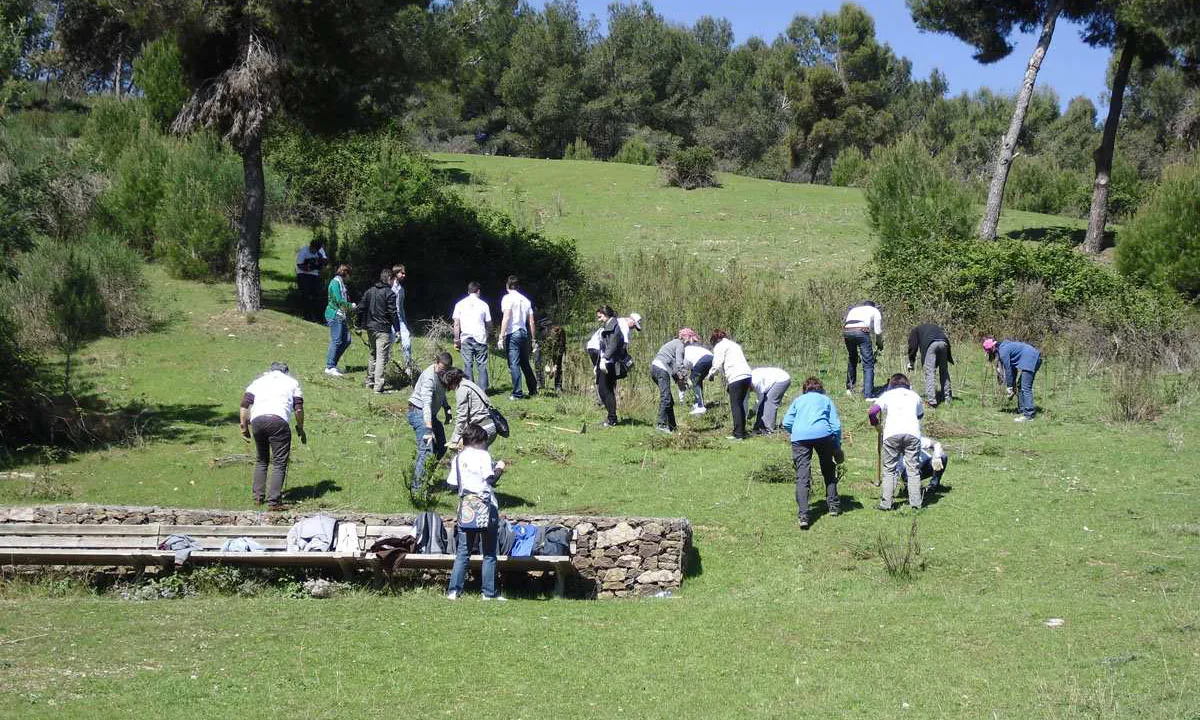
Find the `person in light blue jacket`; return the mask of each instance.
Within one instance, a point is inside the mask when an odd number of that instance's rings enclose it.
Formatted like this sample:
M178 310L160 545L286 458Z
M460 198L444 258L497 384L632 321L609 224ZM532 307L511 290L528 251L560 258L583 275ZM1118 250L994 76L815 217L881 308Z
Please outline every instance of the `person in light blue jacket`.
M825 393L821 380L811 376L804 381L802 394L792 401L782 422L782 427L790 433L794 466L796 471L796 497L800 529L807 529L810 525L809 493L812 480L811 460L813 452L817 454L826 488L826 508L830 516L840 515L837 476L838 465L845 460L841 446L842 428L836 407Z
M1033 385L1035 377L1042 363L1040 351L1027 343L1011 340L997 341L991 337L985 337L982 345L989 361L999 364L1008 398L1012 398L1016 387L1017 374L1019 370L1019 388L1017 392L1018 414L1014 422L1024 422L1034 420L1036 409L1033 397ZM999 371L996 377L1000 378Z

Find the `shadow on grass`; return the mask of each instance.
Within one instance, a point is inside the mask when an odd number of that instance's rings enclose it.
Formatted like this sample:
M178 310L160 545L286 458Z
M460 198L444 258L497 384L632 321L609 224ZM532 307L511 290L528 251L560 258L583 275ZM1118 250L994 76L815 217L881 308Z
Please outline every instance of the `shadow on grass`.
M1008 232L1002 236L1007 239L1034 242L1050 242L1054 241L1065 242L1073 247L1082 245L1086 237L1086 229L1061 226L1049 226L1043 227L1025 228ZM1113 247L1115 243L1115 233L1111 231L1105 231L1101 245L1101 250Z
M284 491L283 496L284 501L292 503L319 498L331 492L337 492L343 489L335 481L328 479L324 479L315 484L293 487Z
M839 495L838 501L839 507L839 514L843 515L855 511L863 509L864 505L852 496L846 495ZM828 506L826 501L822 500L812 505L809 515L810 519L814 523L819 519L829 514Z
M694 541L686 545L683 561L683 574L684 578L689 579L700 576L703 572L703 564L700 552Z
M434 168L432 172L437 177L448 183L453 184L466 185L471 183L473 179L473 174L460 168L449 167L447 168ZM442 161L434 161L436 163Z

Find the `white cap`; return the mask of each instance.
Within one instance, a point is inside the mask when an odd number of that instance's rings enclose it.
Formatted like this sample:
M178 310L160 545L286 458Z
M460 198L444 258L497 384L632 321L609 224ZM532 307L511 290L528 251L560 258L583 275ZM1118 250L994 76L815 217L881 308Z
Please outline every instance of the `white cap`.
M633 321L633 327L639 330L642 330L641 322L643 317L638 313L634 312L629 314L629 319Z

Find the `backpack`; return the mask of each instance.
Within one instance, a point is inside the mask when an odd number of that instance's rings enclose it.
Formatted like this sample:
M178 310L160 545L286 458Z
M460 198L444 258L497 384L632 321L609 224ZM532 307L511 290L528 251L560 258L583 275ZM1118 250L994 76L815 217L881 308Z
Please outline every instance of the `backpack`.
M418 516L415 525L415 534L417 538L417 546L416 553L421 554L451 554L453 549L449 536L439 515L432 511L425 511Z
M534 554L534 550L539 533L538 527L526 522L522 522L515 525L512 529L513 541L510 549L507 554L511 557L529 557Z
M549 556L553 555L560 556L570 555L571 530L562 526L554 525L545 527L535 547L535 554Z
M496 555L508 555L513 545L514 538L512 522L501 519L497 526Z

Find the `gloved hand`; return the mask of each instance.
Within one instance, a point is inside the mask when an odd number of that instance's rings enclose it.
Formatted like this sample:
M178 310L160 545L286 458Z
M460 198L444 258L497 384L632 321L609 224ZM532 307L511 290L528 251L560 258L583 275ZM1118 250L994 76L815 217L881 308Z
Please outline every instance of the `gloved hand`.
M422 439L422 443L425 445L430 446L434 443L434 436L431 431L427 431Z
M300 440L301 444L306 445L307 443L307 437L305 429L302 427L297 427L296 429L297 435Z
M910 362L906 364L906 370L907 372L911 372L915 369L913 363Z
M935 472L941 472L944 467L944 463L940 457L936 457L932 459L932 467Z
M540 350L540 345L536 340L531 343L531 354L537 354Z
M251 432L248 426L242 426L241 429L241 434L243 439L248 442L251 440Z
M605 360L601 359L598 363L596 367L599 372L603 373L607 373L607 364L608 364Z
M1015 393L1013 387L1008 387L1005 389L1006 395L1006 399L1012 399Z

